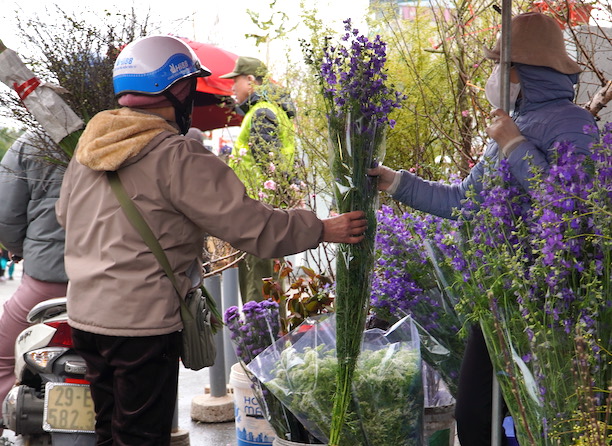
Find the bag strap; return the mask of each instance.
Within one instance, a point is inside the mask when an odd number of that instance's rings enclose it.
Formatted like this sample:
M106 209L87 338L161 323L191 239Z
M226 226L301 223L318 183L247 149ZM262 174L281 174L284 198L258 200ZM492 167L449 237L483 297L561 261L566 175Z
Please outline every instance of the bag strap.
M177 292L181 307L181 315L184 316L188 315L193 318L183 299L181 297L181 293L176 278L165 253L159 242L142 215L127 194L120 180L117 171L106 171L107 176L111 187L116 197L131 223L138 232L157 259Z

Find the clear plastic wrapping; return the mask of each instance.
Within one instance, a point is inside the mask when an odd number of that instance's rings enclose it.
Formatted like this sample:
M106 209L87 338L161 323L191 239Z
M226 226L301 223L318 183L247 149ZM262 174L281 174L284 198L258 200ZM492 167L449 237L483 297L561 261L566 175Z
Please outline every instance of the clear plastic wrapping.
M365 331L361 351L353 379L352 400L341 436L340 445L392 445L397 446L422 444L422 422L424 403L422 372L418 333L411 319L407 316L386 331L375 329ZM335 314L310 324L305 323L258 355L247 367L286 407L288 407L310 432L322 441L327 442L331 423L331 415L336 382L337 361L335 351Z

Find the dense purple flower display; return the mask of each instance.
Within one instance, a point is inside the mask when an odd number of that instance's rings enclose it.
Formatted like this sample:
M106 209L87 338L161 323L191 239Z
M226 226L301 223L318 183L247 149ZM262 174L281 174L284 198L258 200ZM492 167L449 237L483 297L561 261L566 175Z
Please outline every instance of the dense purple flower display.
M532 191L531 198L537 204L536 217L531 228L534 244L539 248L540 254L535 260L531 270L535 280L539 279L546 284L544 289L533 288L529 298L535 301L530 307L534 309L543 308L551 318L559 324L568 335L575 333L575 323L581 323L588 330L592 330L591 322L598 317L592 313L598 308L588 308L576 302L583 290L575 289L574 285L579 277L585 273L585 269L600 264L604 259L604 253L601 249L600 238L591 236L601 231L596 226L590 197L595 191L594 177L587 172L588 161L585 156L578 154L572 144L559 144L558 149L558 158L556 164L552 166L548 174ZM599 181L609 182L611 178L606 178L598 168ZM547 294L556 295L557 299L547 301L542 305ZM594 159L602 158L600 150L595 149L593 153Z
M444 219L416 211L396 215L391 207L383 206L377 214L376 259L372 281L371 308L378 318L393 321L409 314L436 343L445 347L449 351L444 359L429 357L425 347L422 352L425 358L444 378L451 392L456 393L459 368L465 346L463 341L458 334L463 323L454 310L457 301L446 295L447 291L442 285L439 271L447 268L442 262L443 257L451 260L451 267L458 271L466 269L465 259L459 249L459 237L458 222Z
M535 170L529 191L520 190L505 159L490 167L492 174L485 179L481 194L470 196L459 216L465 237L461 245L469 274L455 274L455 289L464 296L460 310L481 324L494 362L510 379L500 381L506 400L515 419L521 443L536 444L591 444L593 438L603 440L605 434L599 429L603 413L610 412L610 401L606 391L611 382L610 353L612 318L612 169L612 125L606 124L600 143L592 145L590 157L570 143L558 143L554 148L554 157L547 171Z
M242 312L235 306L229 307L226 311L224 317L225 323L229 330L231 339L235 346L235 350L238 358L246 364L250 363L255 357L278 339L280 330L279 307L278 303L271 300L265 300L261 302L251 301L244 304L242 308Z
M376 239L377 258L372 283L372 295L371 306L379 313L388 313L400 318L408 314L417 316L417 321L429 330L437 326L440 315L441 303L427 292L437 287L433 273L429 266L428 254L423 242L428 236L425 226L435 224L434 217L406 213L399 218L390 207L384 205L378 213L378 228ZM424 305L429 308L427 314L423 314L418 308Z

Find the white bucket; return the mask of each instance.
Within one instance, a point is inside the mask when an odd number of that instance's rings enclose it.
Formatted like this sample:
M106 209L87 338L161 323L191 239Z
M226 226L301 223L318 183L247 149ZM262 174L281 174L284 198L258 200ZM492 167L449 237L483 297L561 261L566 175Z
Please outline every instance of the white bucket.
M301 446L308 445L304 443L298 443L283 439L277 437L277 438L274 439L273 446ZM317 445L320 446L326 446L324 445Z
M237 446L271 446L275 436L273 429L264 417L256 398L251 388L251 382L244 372L240 364L236 363L231 368L230 378L229 382L233 388L235 408L235 415Z
M425 445L432 446L453 446L455 442L455 421L454 417L455 403L437 407L425 407L424 414L424 429Z

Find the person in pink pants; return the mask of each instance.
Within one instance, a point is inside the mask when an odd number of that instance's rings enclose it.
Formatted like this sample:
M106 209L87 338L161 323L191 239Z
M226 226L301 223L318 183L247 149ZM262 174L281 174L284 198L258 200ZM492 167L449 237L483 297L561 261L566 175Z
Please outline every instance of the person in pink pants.
M14 368L15 363L14 352L15 341L20 332L28 326L27 314L36 304L51 298L65 296L68 280L64 266L64 255L65 233L57 221L55 206L61 186L64 169L45 161L40 155L40 148L53 144L45 135L39 135L32 132L27 132L15 141L0 162L0 182L2 186L3 198L0 202L0 242L11 254L13 259L24 259L21 283L13 295L4 305L0 320L0 421L1 417L2 402L8 392L15 383ZM0 435L3 427L0 423Z
M10 299L4 303L0 321L0 395L3 399L15 383L14 367L15 363L14 352L15 341L20 332L29 326L26 319L28 312L37 304L51 298L66 296L67 284L41 281L24 274L17 289Z

